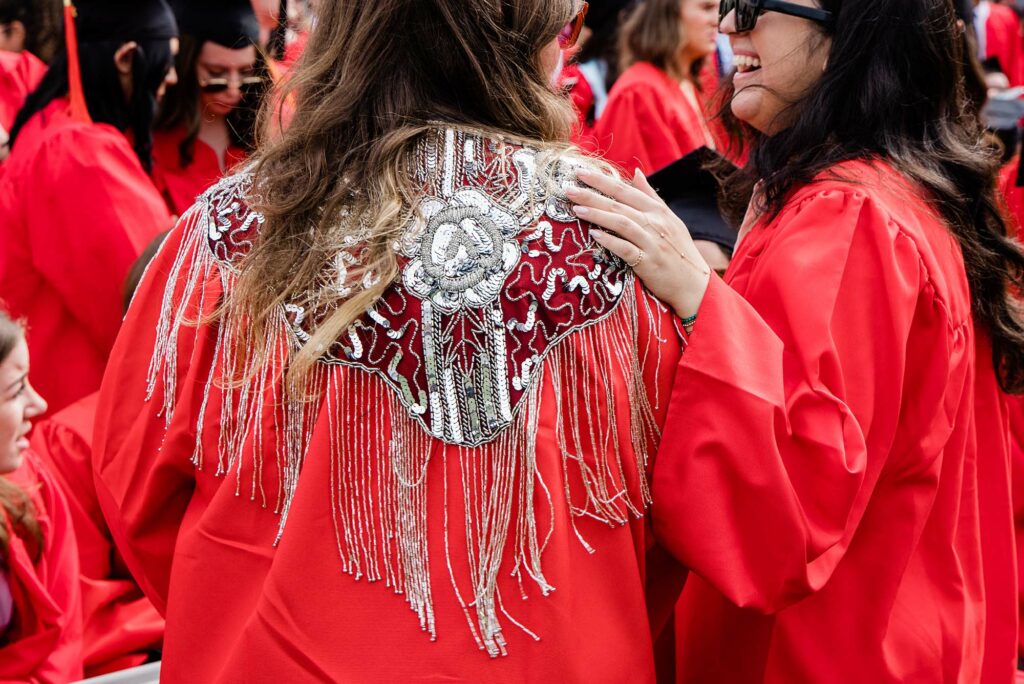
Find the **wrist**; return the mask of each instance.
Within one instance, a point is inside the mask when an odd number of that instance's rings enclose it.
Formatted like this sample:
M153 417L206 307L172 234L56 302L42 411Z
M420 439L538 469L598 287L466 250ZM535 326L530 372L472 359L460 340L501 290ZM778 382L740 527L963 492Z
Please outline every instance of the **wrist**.
M697 315L710 284L710 274L700 274L699 279L691 287L681 288L677 296L668 303L679 318L685 320L691 319Z

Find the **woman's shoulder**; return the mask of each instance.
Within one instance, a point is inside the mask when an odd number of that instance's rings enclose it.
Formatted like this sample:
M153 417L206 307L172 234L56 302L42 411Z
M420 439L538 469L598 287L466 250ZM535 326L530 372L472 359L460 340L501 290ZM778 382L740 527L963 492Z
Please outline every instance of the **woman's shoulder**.
M662 92L673 88L673 81L669 75L654 65L648 62L636 62L625 70L616 81L611 91L611 97L617 94L651 92Z

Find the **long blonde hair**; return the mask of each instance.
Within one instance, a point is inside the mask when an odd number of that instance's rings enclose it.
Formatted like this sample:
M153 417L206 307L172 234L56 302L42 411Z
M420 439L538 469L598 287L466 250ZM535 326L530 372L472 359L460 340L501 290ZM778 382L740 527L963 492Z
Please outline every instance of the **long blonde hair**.
M339 335L382 296L400 268L391 243L407 222L422 192L410 170L417 140L440 123L470 127L544 145L566 142L573 117L565 99L553 91L537 57L572 16L577 0L376 0L328 3L286 93L270 100L295 104L284 134L265 140L255 159L253 206L266 217L260 239L242 264L241 275L226 310L230 321L247 326L249 340L265 336L271 314L286 301L324 310L324 304L311 289L341 245L361 227L363 249L362 270L354 279L372 272L374 285L326 308L332 311L290 364L292 378L302 377ZM282 114L271 106L262 113L265 128Z

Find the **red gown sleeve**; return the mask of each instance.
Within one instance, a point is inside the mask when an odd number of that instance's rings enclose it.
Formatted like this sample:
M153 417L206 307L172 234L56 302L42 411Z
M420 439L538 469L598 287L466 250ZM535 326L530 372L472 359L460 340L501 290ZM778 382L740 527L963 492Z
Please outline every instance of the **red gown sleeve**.
M164 627L163 620L132 578L114 547L96 496L91 463L92 427L96 411L97 396L91 395L37 426L33 433L33 449L49 469L67 497L77 539L80 559L84 626L84 659L87 676L94 676L143 664L152 652L160 651Z
M47 140L28 172L32 178L24 185L26 195L23 205L39 208L27 213L27 234L31 242L33 265L58 293L69 311L87 332L98 349L111 349L121 321L123 280L133 262L153 238L171 225L171 219L163 202L124 139L117 132L102 126L72 128Z
M659 102L659 93L652 87L635 85L630 88L613 93L595 128L598 152L608 160L618 165L631 177L637 167L646 174L652 173L681 158L697 147L686 149L682 148L665 113L666 102Z
M10 641L0 646L0 684L61 684L82 679L82 624L78 556L73 527L66 500L51 477L31 453L21 468L8 477L30 495L43 532L44 544L41 557L36 563L21 540L13 536L7 564L15 612L14 632L4 636Z
M148 269L120 333L103 382L97 414L93 458L97 495L112 535L134 577L158 610L165 615L173 550L195 487L193 463L180 455L195 452L197 416L207 392L204 370L212 366L216 334L212 325L186 326L177 331L178 369L173 380L161 373L154 377L152 396L147 398L149 381L148 371L155 347L168 331L158 329L162 306L185 306L189 321L213 314L217 306L219 279L214 273L205 288L205 299L184 293L187 278L183 277L172 301L163 302L165 285L176 265L189 273L198 250L207 249L202 232L187 228L197 217L194 209L182 219ZM164 409L165 392L175 394L177 403L172 418ZM183 240L191 240L195 249L185 251L184 263L175 264ZM121 406L142 407L126 416Z
M717 278L713 279L699 314L698 324L680 363L654 477L654 522L659 541L736 605L773 613L823 587L845 554L876 485L882 464L867 455L890 453L899 423L946 413L938 406L901 407L903 383L911 372L909 358L927 369L921 382L940 377L946 383L951 361L967 353L962 331L955 335L936 304L932 345L923 349L907 349L910 326L921 326L918 301L925 277L917 246L861 193L848 190L820 190L792 204L770 229L779 231L760 255L742 252L737 257L759 259L744 287L746 299ZM924 427L924 438L944 445L953 422ZM936 491L924 493L934 501Z

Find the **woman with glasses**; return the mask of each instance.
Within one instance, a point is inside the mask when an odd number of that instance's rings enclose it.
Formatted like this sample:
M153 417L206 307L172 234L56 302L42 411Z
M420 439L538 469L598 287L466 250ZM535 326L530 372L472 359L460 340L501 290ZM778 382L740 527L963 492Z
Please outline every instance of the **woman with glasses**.
M177 13L182 34L177 60L178 84L169 90L161 105L154 132L154 182L165 198L172 213L183 214L198 196L225 174L245 160L254 147L256 115L267 87L265 63L258 47L259 25L249 0L225 0L214 4L204 0L185 0L178 5Z
M1024 328L1013 298L1024 283L1024 254L1008 237L994 192L999 158L986 144L976 111L965 105L962 66L963 35L949 0L793 0L729 0L721 4L722 26L738 58L730 110L750 133L750 164L725 181L734 196L753 193L734 260L724 283L693 257L690 236L638 175L633 186L582 175L612 200L588 191L571 193L579 215L606 229L596 239L630 263L649 289L669 304L692 334L676 375L673 401L654 475L655 525L660 541L690 568L678 635L680 681L751 682L969 682L1013 680L1015 621L1013 599L986 605L986 596L1012 594L1013 558L990 555L981 526L993 520L1009 528L1005 419L980 448L978 405L999 407L998 388L1024 391Z
M569 0L379 0L324 3L305 55L289 79L295 110L286 131L257 150L252 166L214 186L186 213L149 269L129 313L100 399L94 444L99 497L135 576L167 618L162 678L169 682L273 681L654 682L653 631L661 631L682 582L679 567L657 552L644 517L649 501L648 471L681 348L668 311L638 287L627 266L596 245L569 208L563 191L590 162L567 144L574 113L553 86L561 55L582 26L582 4Z
M648 0L637 4L621 28L622 66L624 70L609 94L608 102L595 127L596 151L630 173L639 168L645 173L654 173L701 147L716 148L717 143L710 127L701 89L701 74L709 55L715 55L718 30L718 0Z

